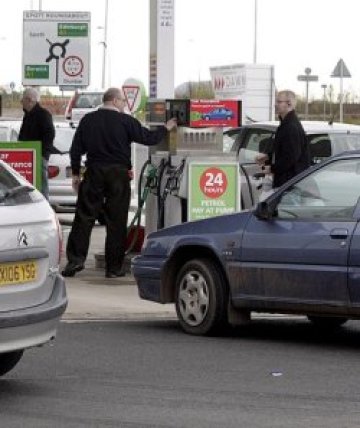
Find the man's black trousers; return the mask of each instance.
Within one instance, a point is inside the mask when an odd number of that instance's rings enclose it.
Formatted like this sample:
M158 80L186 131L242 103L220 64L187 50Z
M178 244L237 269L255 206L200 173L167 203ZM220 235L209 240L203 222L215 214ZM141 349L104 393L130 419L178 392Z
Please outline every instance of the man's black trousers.
M90 165L85 172L84 178L80 185L75 215L66 250L68 261L77 264L84 264L88 253L91 233L93 226L101 211L103 211L106 227L105 258L106 270L111 271L115 271L120 270L123 262L126 247L127 225L128 213L130 201L130 181L127 167L120 165Z

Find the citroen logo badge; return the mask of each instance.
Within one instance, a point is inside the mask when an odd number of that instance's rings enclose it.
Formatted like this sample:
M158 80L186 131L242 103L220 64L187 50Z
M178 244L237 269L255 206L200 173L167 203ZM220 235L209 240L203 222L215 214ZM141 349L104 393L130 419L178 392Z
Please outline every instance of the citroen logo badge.
M18 238L18 246L28 246L28 238L26 234L23 229L19 229Z

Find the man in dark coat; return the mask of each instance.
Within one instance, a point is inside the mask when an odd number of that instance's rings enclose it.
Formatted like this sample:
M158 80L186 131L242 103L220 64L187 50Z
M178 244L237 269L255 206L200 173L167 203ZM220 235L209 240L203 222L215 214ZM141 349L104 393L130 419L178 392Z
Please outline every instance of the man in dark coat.
M161 142L171 129L176 128L176 119L171 119L163 126L151 131L141 125L138 120L123 112L126 100L121 90L117 88L109 88L103 95L103 105L96 111L86 114L81 120L74 136L70 152L73 188L78 192L78 197L75 215L68 241L66 251L68 263L62 272L63 276L71 277L83 269L88 251L91 232L99 213L104 210L106 231L105 254L105 277L110 278L125 276L122 268L125 252L128 213L130 200L131 143L135 142L145 145L153 145ZM86 154L86 170L82 181L80 175L81 156Z
M23 122L21 126L18 141L41 141L42 161L42 187L41 191L47 200L49 197L48 176L47 167L50 154L54 152L53 142L55 135L55 131L53 123L52 116L48 110L40 106L39 101L39 93L33 88L26 88L23 93L21 100L24 112Z
M276 132L273 144L273 151L272 155L262 154L257 157L257 162L262 165L269 162L271 164L263 167L265 173L269 173L273 174L273 188L277 188L299 173L308 168L311 164L311 159L309 145L303 128L295 112L296 100L294 92L287 90L278 92L276 100L276 109L279 116L280 124Z

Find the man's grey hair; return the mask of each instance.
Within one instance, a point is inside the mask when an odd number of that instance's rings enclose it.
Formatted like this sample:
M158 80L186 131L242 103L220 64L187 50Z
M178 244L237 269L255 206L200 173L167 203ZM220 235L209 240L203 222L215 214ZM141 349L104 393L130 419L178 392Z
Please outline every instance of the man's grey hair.
M112 101L117 98L119 99L123 99L124 98L122 90L120 88L110 87L112 88L108 88L103 95L103 100L104 104L106 102Z
M23 93L23 98L25 97L30 99L31 101L35 102L39 102L40 100L40 94L36 89L31 87L26 87Z
M296 95L293 91L289 90L280 90L277 95L280 96L280 95L284 97L290 104L290 106L294 109L295 109L297 101L296 99Z

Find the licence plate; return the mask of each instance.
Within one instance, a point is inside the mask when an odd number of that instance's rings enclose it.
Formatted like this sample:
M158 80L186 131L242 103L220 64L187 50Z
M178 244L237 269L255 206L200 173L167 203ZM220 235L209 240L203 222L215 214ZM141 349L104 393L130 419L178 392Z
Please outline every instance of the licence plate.
M25 283L34 281L37 277L37 265L35 261L25 261L27 262L9 263L0 263L0 286L12 285Z

